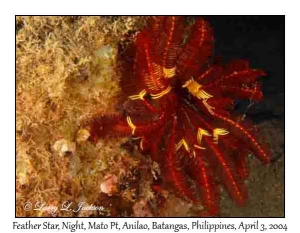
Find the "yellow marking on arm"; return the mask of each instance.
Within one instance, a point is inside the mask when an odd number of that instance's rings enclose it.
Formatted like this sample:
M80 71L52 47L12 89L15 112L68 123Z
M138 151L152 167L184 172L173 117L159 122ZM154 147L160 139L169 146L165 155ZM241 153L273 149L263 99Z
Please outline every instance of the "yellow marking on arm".
M163 67L163 73L165 78L173 78L171 77L175 76L176 71L176 67L168 68Z
M208 93L202 89L202 85L201 85L192 78L186 82L182 87L185 88L187 88L190 93L194 96L202 101L204 105L211 114L213 115L214 113L213 111L214 107L211 107L207 102L207 100L213 96Z
M190 85L191 85L192 80L193 82L193 78L189 79L191 80L186 81L184 85L182 87L184 88L189 86Z
M157 94L151 94L151 96L153 99L157 99L162 97L170 92L172 88L171 88L169 85L166 89L161 92Z
M202 102L209 112L213 115L214 113L213 109L215 109L215 108L210 106L207 102L207 99L203 100Z
M201 128L198 128L197 137L198 142L200 146L199 146L200 148L198 149L206 149L203 147L201 147L202 141L203 136L211 136L211 134L209 134L209 132ZM198 148L197 146L196 148Z
M151 59L151 58L148 45L149 44L145 43L144 46L146 60L147 66L147 73L149 74L145 74L145 80L147 87L151 88L149 89L157 90L164 87L164 85L161 79L162 74L160 73L161 71L161 67L157 64L152 62ZM160 75L158 74L159 72L160 74Z
M195 148L205 150L206 148L205 147L201 147L201 146L195 144L194 146Z
M212 97L214 97L203 90L199 90L197 94L197 97L200 99L206 99L204 100L211 98Z
M137 127L133 124L131 119L130 116L127 116L127 122L130 127L132 130L132 135L134 135L136 128Z
M186 151L189 152L190 150L188 145L186 141L184 140L186 139L181 139L176 146L176 151L180 149L182 145L183 145Z
M213 137L214 143L216 143L217 145L218 141L218 136L221 135L225 135L229 134L229 131L225 130L227 129L221 128L215 128L213 131Z
M143 151L144 150L143 145L143 137L140 142L140 147Z
M135 95L133 95L129 96L129 99L134 100L141 99L139 100L144 100L144 97L146 94L147 93L146 90L142 90L139 94Z
M196 154L194 150L193 153L192 153L194 158L196 158Z
M186 82L182 87L185 88L187 88L191 94L199 99L205 100L210 98L213 97L213 96L206 92L202 89L202 85L201 85L192 78Z

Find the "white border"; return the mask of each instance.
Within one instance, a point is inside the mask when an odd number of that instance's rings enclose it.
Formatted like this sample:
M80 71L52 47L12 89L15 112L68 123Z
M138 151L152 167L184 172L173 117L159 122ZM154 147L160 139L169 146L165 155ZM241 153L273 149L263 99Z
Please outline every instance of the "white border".
M170 0L166 1L150 0L144 1L140 0L134 1L98 0L94 1L64 0L54 0L48 1L36 0L32 1L20 0L1 2L0 54L1 58L0 63L1 71L0 75L1 85L1 115L1 136L0 140L1 146L1 191L0 228L7 232L12 232L12 224L14 220L15 192L14 181L15 153L14 136L15 122L15 102L14 93L15 85L14 81L15 73L14 63L15 57L15 14L78 14L82 15L117 14L123 15L140 14L186 14L190 15L229 14L286 14L286 20L286 219L260 219L259 222L270 223L287 223L289 228L288 232L296 232L299 212L299 184L298 172L300 164L299 159L300 155L298 146L299 142L299 118L300 114L298 96L300 84L299 69L299 45L300 41L299 34L299 5L297 1L259 0L253 0L217 1L213 0L205 1L198 0L192 1L180 1ZM209 222L233 222L237 223L242 220L250 223L256 219L208 219ZM192 219L157 219L160 221L177 223L184 222L190 222ZM129 221L133 222L138 219L116 219L120 222ZM50 220L50 219L32 219L35 223ZM147 222L157 221L154 219L143 219L140 221ZM114 219L98 219L98 221L108 222ZM63 219L51 219L52 222L61 222ZM17 219L18 222L23 222L27 219ZM82 219L86 222L95 220L87 219Z

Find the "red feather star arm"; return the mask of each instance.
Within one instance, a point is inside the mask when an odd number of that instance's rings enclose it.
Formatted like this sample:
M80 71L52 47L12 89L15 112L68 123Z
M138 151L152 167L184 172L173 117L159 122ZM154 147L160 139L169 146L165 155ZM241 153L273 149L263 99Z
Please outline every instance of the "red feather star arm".
M186 126L184 132L185 132L184 137L185 142L188 146L182 148L183 152L185 149L185 160L182 162L188 164L186 165L187 171L195 182L200 195L201 200L202 204L207 212L207 215L215 215L218 213L219 209L220 192L219 187L214 180L213 176L209 170L209 165L203 160L206 155L203 150L196 149L197 140L193 134L193 130L194 126L186 110L182 108L180 118L184 125Z
M196 77L199 73L212 54L214 44L214 40L211 27L206 20L202 19L197 19L192 29L192 33L190 36L188 41L184 47L182 53L179 55L177 64L178 68L178 72L184 80L188 80L192 76Z
M247 193L245 185L243 183L238 177L234 170L234 167L232 161L230 161L229 157L222 153L218 148L213 142L213 141L207 138L204 138L204 141L210 151L213 155L213 160L217 160L219 167L220 171L219 172L219 177L223 182L229 195L233 198L238 205L244 205L247 199Z
M202 118L197 114L196 118L192 119L194 125L197 125L198 129L202 130L202 132L206 132L201 139L198 138L198 144L197 148L208 150L207 155L207 159L216 169L216 173L218 173L218 177L222 180L225 186L227 191L230 195L239 205L243 205L247 199L247 194L246 189L243 183L239 178L236 173L234 168L234 164L230 157L220 151L219 147L215 143L210 136L211 136L209 132L213 131L214 127L212 126Z
M177 121L175 116L174 115L172 122L172 126L171 133L168 145L165 159L164 170L163 172L165 173L166 180L172 183L174 187L178 190L179 194L195 202L198 202L197 196L195 195L196 193L192 186L187 178L186 174L183 172L182 168L178 159L178 153L176 153L175 148L175 143L176 129Z
M162 113L157 119L150 122L142 122L137 119L134 123L130 116L128 116L124 119L123 117L117 116L106 116L98 117L94 118L91 124L91 135L95 142L99 138L106 136L104 135L123 136L127 136L132 135L137 136L141 136L145 134L148 134L164 126L166 118L165 113Z
M228 118L218 114L214 114L214 116L221 120L227 125L231 127L231 132L238 137L240 137L242 141L248 145L250 150L254 152L257 157L263 162L265 163L269 163L271 158L270 157L270 156L265 150L251 134L243 127L239 124Z
M200 150L195 150L192 155L195 158L191 160L189 168L192 177L195 181L197 185L200 195L202 203L202 204L205 208L209 214L214 215L218 214L219 210L220 194L219 187L214 180L214 179L210 173L209 168L205 163L202 157L203 157Z

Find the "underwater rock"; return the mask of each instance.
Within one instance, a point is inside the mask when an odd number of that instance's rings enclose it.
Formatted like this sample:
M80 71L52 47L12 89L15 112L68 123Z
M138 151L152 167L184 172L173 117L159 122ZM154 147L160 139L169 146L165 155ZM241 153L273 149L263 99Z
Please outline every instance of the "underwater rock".
M58 152L60 156L64 156L71 153L72 155L76 150L76 146L75 142L71 142L66 140L67 139L61 139L57 141L56 141L53 146L54 151Z
M84 129L80 129L77 133L77 135L76 139L77 143L81 143L87 141L90 136L90 134L88 130Z
M104 181L100 184L100 189L102 193L106 193L107 195L111 196L118 191L117 185L118 181L118 179L115 175L109 174L104 177Z
M132 208L133 208L133 213L134 217L153 217L153 215L149 206L146 200L145 199L141 199L141 200L135 203Z

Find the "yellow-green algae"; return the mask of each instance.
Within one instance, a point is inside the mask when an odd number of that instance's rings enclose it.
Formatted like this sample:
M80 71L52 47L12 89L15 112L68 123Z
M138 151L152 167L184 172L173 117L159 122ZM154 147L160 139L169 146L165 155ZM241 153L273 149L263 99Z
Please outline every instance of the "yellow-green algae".
M114 112L120 89L118 85L119 79L117 72L117 45L123 41L127 32L139 29L145 21L143 17L71 17L17 16L16 49L16 71L16 140L17 152L16 187L17 193L16 216L53 216L49 211L24 211L24 203L28 202L35 203L41 201L48 205L59 205L67 200L76 203L83 201L88 204L96 204L99 196L101 183L106 174L113 174L120 177L138 165L140 159L135 158L119 146L127 139L108 138L100 141L96 146L87 141L87 132L80 128L81 122L96 114ZM59 211L54 216L74 216L73 212ZM124 158L130 162L125 166L121 166ZM106 209L101 215L110 215L110 211ZM126 198L128 190L120 194ZM86 216L82 212L78 216Z

